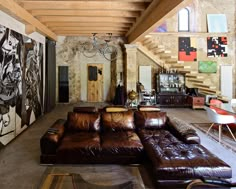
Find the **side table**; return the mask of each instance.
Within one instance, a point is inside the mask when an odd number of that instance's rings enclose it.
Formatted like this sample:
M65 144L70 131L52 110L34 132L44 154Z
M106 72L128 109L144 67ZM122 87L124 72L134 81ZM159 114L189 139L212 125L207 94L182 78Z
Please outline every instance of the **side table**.
M192 108L193 109L204 109L205 99L204 97L194 96L188 96L188 101L190 105Z

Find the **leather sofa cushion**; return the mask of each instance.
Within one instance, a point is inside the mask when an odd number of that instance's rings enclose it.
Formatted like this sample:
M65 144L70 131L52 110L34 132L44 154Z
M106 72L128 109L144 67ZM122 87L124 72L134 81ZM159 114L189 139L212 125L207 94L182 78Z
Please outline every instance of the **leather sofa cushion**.
M64 125L66 121L67 120L61 119L57 119L53 124L43 136L41 137L40 142L41 152L44 154L55 154L56 150L56 149L60 143L61 139L63 138L65 129Z
M109 106L105 107L105 111L108 112L125 112L129 110L124 106L120 105L116 105L114 106Z
M230 167L221 160L211 153L204 147L198 144L186 144L179 140L168 131L166 130L143 130L139 132L141 140L148 155L152 162L155 174L158 179L168 180L173 179L183 179L204 177L221 177L230 178L232 173Z
M134 130L135 128L134 122L133 111L129 110L128 111L122 112L106 112L102 113L102 122L103 130L106 131L123 131Z
M186 123L186 122L175 117L169 117L167 121L169 129L174 135L178 137L186 143L192 144L195 143L200 143L200 139L195 130L191 127L189 123Z
M133 131L124 131L126 132L121 131L119 132L108 132L102 133L101 138L102 145L101 143L102 150L102 154L113 155L129 155L134 156L143 152L143 146L137 134Z
M100 114L98 113L91 113L79 112L81 113L75 112L68 112L67 123L67 127L68 131L99 131L100 129Z
M95 107L86 106L82 107L75 107L73 108L73 112L78 112L89 113L93 113L98 112L98 109Z
M76 158L79 158L85 156L89 157L90 156L97 156L98 153L99 155L100 149L100 137L98 133L96 132L74 132L72 133L67 133L62 140L61 144L58 149L57 152L57 161L60 162L70 162L72 163L77 161Z
M151 106L145 105L138 105L138 110L141 111L160 111L160 108L156 106L150 105Z
M138 129L161 129L166 127L166 123L167 119L166 112L150 111L136 111L135 114L135 124Z

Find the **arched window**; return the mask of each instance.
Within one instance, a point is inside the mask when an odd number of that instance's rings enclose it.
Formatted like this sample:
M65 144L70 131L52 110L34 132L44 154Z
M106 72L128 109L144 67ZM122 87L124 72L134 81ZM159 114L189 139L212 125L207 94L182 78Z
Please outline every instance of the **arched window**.
M180 10L178 14L178 31L181 32L188 32L189 30L189 20L190 16L189 11L187 8L184 8Z

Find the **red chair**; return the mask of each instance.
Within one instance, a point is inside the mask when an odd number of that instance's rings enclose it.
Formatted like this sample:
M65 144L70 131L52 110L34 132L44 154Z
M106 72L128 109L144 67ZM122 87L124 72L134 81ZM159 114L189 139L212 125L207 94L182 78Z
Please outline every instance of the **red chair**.
M211 99L210 102L210 108L215 110L218 114L227 115L229 114L225 111L218 108L214 106L211 105L217 105L222 104L222 101L221 101L217 99Z
M217 99L211 99L210 101L210 108L215 110L218 114L227 115L229 115L229 113L216 107L215 106L211 106L211 104L214 105L213 104L217 105L222 103L223 102ZM230 123L232 124L228 124L230 128L236 129L236 124L234 123Z

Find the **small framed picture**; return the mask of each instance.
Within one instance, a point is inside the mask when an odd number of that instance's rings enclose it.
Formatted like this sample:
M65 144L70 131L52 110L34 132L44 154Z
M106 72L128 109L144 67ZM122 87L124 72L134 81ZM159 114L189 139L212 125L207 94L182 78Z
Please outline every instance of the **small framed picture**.
M227 22L226 15L224 14L207 14L207 18L208 30L209 33L221 33L228 32L227 26Z

